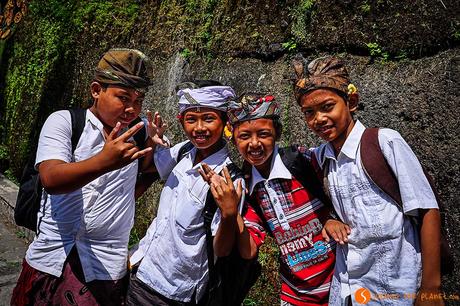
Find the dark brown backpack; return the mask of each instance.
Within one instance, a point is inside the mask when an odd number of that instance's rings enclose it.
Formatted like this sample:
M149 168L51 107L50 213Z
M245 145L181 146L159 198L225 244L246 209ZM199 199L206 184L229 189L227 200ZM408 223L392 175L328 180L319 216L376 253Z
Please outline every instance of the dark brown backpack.
M403 211L403 203L401 197L399 186L396 175L393 172L381 150L378 137L379 128L366 128L362 136L360 144L361 162L364 170L369 179L384 192L393 199L396 205ZM446 275L452 272L453 268L453 259L451 249L447 238L447 234L444 225L443 211L439 196L435 188L432 178L424 169L424 173L432 189L440 208L441 218L441 237L440 246L441 274ZM327 163L322 170L318 164L315 156L313 154L312 159L312 163L319 177L321 177L326 191L327 189L327 175L324 170L328 168ZM421 220L417 217L407 215L415 226L420 229Z

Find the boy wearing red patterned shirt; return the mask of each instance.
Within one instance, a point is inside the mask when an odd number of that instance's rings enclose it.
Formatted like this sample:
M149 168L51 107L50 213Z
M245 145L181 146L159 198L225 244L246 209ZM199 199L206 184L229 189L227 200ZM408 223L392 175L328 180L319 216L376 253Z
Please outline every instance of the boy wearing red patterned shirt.
M247 209L236 221L237 244L242 257L249 258L256 257L258 249L264 241L267 231L273 236L280 250L281 305L327 305L335 260L335 243L345 243L350 232L348 226L330 218L330 207L320 201L322 189L304 183L316 178L314 170L306 166L307 172L296 172L297 178L285 164L289 164L286 157L289 149L281 149L274 143L280 138L281 126L279 119L279 107L272 96L263 96L255 94L243 95L239 102L230 106L228 113L234 143L245 161L250 164L249 199ZM215 200L222 202L229 201L236 193L227 189L232 189L228 175L224 179L205 169ZM301 160L307 165L309 158L301 156ZM307 180L299 176L309 176ZM330 241L329 234L335 239Z

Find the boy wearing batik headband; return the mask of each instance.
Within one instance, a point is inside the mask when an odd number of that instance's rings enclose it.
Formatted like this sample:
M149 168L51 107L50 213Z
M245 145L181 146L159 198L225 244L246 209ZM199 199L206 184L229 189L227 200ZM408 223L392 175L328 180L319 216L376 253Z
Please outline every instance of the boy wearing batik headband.
M347 225L331 219L329 206L319 199L327 201L315 172L304 155L294 146L280 149L275 143L280 138L282 128L279 117L280 109L273 96L265 96L258 94L244 94L237 103L232 103L227 113L234 143L249 167L245 167L249 176L249 204L243 216L238 217L237 243L242 257L248 258L255 257L258 249L264 241L267 232L273 236L279 248L280 258L281 292L281 305L327 305L335 258L335 242L344 243L348 232ZM224 190L221 186L227 184L222 178L205 168L216 202L225 201L226 197ZM329 239L330 234L335 240Z
M129 234L134 220L136 178L138 173L138 158L151 154L151 147L142 150L133 143L132 136L143 127L142 121L125 132L121 133L140 113L145 92L151 83L152 68L147 57L137 49L112 49L104 54L97 67L93 81L90 86L93 104L89 110L80 110L83 117L83 129L74 149L72 132L74 123L69 110L56 111L48 117L41 131L35 165L39 172L41 183L44 189L38 218L37 235L27 250L22 271L12 295L11 305L121 305L124 301L127 284L126 276Z
M381 189L382 185L376 185L377 180L370 178L363 161L368 155L376 153L376 149L370 152L370 146L364 145L364 135L370 135L360 121L353 119L353 113L357 110L358 96L355 86L351 84L346 68L341 60L331 57L316 59L310 63L305 71L302 59L294 60L294 66L297 77L294 87L295 97L301 108L308 126L312 131L328 142L313 150L313 154L327 179L328 187L333 205L341 220L351 226L351 234L348 238L348 244L338 246L336 266L331 290L330 305L342 305L352 302L366 302L363 295L359 295L364 287L373 296L397 296L396 300L371 300L369 304L393 302L402 305L412 305L415 300L405 297L407 293L420 293L414 303L419 304L426 293L440 293L440 219L437 202L434 194L418 160L408 145L397 131L381 128L376 136L380 150L396 179L396 190L399 184L400 204ZM416 216L420 223L420 236L412 220ZM430 304L442 304L442 299L431 299Z
M226 141L222 137L226 119L226 111L228 103L235 98L233 88L214 82L201 82L181 84L177 93L179 100L179 119L188 140L169 148L158 146L154 154L154 162L160 176L166 182L161 194L157 216L153 221L145 236L140 242L138 250L130 258L131 264L139 267L133 269L127 299L128 305L201 305L206 299L206 290L209 276L204 219L204 212L209 186L201 177L199 171L202 163L206 163L218 174L230 163ZM232 249L235 237L235 220L238 213L238 197L234 197L230 201L220 205L212 221L211 227L215 256L219 257L228 255ZM233 191L241 195L242 185L240 179Z

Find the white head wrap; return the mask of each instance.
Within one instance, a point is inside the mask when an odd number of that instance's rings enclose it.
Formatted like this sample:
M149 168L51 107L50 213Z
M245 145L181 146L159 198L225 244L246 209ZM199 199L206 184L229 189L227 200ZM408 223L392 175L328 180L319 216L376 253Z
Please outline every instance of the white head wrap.
M194 107L206 107L216 109L226 113L227 107L229 102L234 100L236 96L234 91L231 87L227 86L207 86L202 88L190 89L192 88L182 89L177 92L177 96L179 97L179 113L181 114L189 108Z

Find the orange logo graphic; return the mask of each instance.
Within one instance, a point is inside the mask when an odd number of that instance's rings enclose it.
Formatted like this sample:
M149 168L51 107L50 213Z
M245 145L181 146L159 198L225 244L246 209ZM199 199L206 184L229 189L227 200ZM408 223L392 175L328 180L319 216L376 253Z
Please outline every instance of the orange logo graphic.
M361 288L355 291L355 300L360 304L367 304L371 299L371 294L369 290L365 288Z

